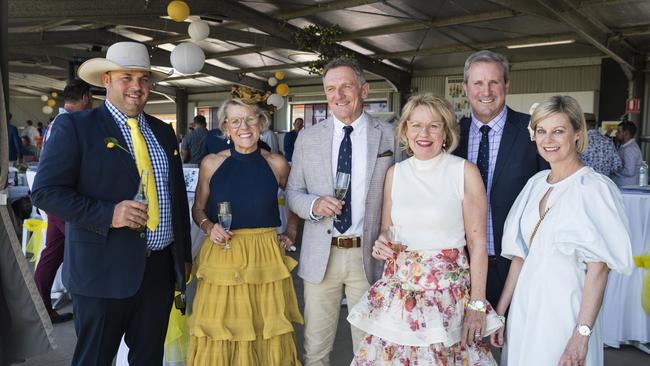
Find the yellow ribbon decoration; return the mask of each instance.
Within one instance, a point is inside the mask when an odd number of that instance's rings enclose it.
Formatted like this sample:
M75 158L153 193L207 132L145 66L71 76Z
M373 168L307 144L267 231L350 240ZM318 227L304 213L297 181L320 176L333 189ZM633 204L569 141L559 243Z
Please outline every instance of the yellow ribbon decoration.
M647 314L650 314L650 252L639 256L634 256L634 260L637 267L646 269L648 273L645 278L642 287L641 300L642 306L644 310Z
M35 267L37 266L40 259L40 255L42 250L43 245L42 238L42 232L47 229L47 222L40 219L31 218L23 221L23 228L33 233L31 236L26 248L26 252L33 254L31 261L35 263Z
M136 163L140 175L145 170L149 172L149 178L147 181L147 186L146 197L148 202L148 206L147 215L148 213L147 227L150 231L154 231L157 227L159 222L159 212L157 192L152 165L145 140L138 126L138 121L133 118L128 118L127 123L129 127L133 146Z

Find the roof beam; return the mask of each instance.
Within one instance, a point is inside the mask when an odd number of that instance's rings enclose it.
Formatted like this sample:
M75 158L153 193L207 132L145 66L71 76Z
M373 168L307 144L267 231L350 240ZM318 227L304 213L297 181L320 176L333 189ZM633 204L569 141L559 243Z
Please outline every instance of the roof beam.
M301 62L297 63L292 63L275 65L261 66L263 67L242 68L237 71L242 74L262 72L266 71L283 70L296 68L300 68L308 66L312 62Z
M122 0L85 1L69 0L45 1L37 0L8 0L8 6L9 18L13 20L41 20L99 18L131 17L135 14L151 17L167 16L167 1L144 1ZM190 2L192 14L204 14L220 11L212 0L194 0Z
M214 0L214 3L219 5L221 12L233 19L243 22L271 35L285 40L290 44L293 40L293 34L298 31L298 28L286 22L280 21L246 6L240 3L229 0ZM361 66L367 71L383 77L393 84L398 91L409 91L411 78L410 73L382 63L360 53L347 49L354 54Z
M38 33L34 32L24 33L9 33L9 39L8 41L9 47L33 47L52 46L73 44L86 43L97 43L104 44L108 32L100 30L78 30L76 31L53 31Z
M52 78L61 79L67 79L68 75L67 71L65 70L46 68L39 67L19 66L15 66L9 65L9 73L29 74L33 74L45 76Z
M584 39L605 54L618 62L622 67L628 79L632 79L632 74L642 68L642 61L640 57L630 50L630 46L626 44L622 41L612 37L613 34L609 34L594 24L585 19L585 17L574 9L572 4L567 3L566 0L537 0L537 3L544 7L557 18L568 26L572 28Z
M399 52L384 53L371 55L372 58L379 59L388 59L408 57L419 56L427 56L462 52L466 52L485 49L493 49L505 47L509 45L546 42L561 40L565 40L571 38L575 38L575 34L559 34L557 35L524 37L488 42L473 44L472 47L460 44L452 46L410 50Z
M432 28L436 28L480 22L500 19L514 17L519 13L509 10L500 10L498 11L486 12L477 14L446 18L429 21L420 21L404 22L388 25L364 29L357 31L346 33L341 36L339 40L343 41L376 36L391 34L408 32L422 30Z
M227 57L243 55L247 54L263 52L272 50L275 48L267 47L263 47L253 46L251 47L243 47L235 49L206 54L206 59L218 59L223 57Z
M296 47L290 45L286 40L260 33L237 30L221 27L211 26L209 38L213 38L226 41L250 44L263 47L287 48L292 49ZM179 23L170 20L162 19L133 17L125 18L108 18L104 19L92 17L90 18L94 20L107 22L107 24L113 24L122 25L135 28L142 28L151 30L172 32L181 35L187 35L188 27L190 23L185 22Z
M309 6L299 10L291 11L285 11L273 14L273 17L277 19L286 20L304 17L318 14L323 12L346 9L364 5L382 2L377 0L334 0L326 2L320 2L315 5Z

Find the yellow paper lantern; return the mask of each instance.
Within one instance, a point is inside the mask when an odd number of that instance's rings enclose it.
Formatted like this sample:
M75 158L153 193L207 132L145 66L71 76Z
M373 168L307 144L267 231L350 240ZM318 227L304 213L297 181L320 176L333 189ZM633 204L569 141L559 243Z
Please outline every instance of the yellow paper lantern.
M179 22L183 22L189 16L190 12L189 6L186 2L178 0L174 0L169 3L167 7L167 13L174 21Z
M56 105L56 101L53 99L48 99L47 101L47 105L51 107L54 107Z
M289 88L287 84L285 83L280 83L282 84L278 84L276 88L276 93L283 97L288 95L289 91Z
M56 91L52 91L51 94L52 97L55 98L59 95L58 94Z
M285 73L282 71L276 71L275 74L275 78L278 80L283 80L285 76Z

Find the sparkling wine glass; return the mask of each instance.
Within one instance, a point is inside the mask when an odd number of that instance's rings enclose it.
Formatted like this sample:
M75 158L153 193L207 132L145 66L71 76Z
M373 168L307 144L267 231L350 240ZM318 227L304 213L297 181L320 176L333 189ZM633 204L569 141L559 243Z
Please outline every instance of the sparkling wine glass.
M231 208L230 202L219 202L218 205L218 219L220 224L225 231L229 231L231 226L232 221L232 217ZM227 238L223 249L227 250L231 249Z
M396 270L396 263L397 257L401 251L405 251L406 247L403 243L403 236L401 227L396 225L389 226L388 234L389 244L391 248L395 253L392 259L393 261L393 274Z
M335 196L339 201L344 199L349 188L350 181L351 175L348 173L341 172L337 172L335 186L334 190L335 192ZM340 221L336 215L333 222L338 222Z

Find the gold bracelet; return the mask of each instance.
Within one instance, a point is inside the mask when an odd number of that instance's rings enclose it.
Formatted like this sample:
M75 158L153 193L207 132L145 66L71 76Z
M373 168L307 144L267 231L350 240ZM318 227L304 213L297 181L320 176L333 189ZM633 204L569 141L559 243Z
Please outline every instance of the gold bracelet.
M199 228L203 231L202 226L204 223L205 222L209 220L208 218L205 218L201 220L199 224ZM208 233L204 232L205 233L207 234Z

